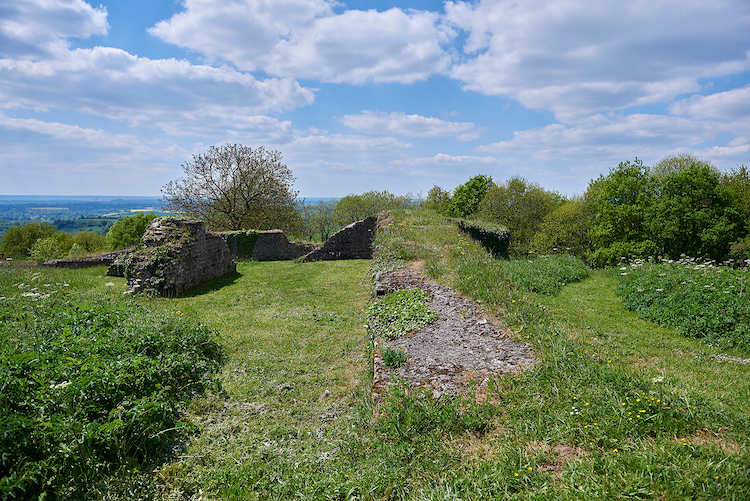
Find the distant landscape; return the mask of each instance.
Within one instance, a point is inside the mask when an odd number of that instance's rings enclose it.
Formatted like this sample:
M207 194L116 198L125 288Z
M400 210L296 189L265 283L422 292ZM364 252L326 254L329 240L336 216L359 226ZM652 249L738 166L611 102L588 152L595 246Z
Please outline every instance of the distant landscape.
M153 212L158 215L165 215L159 197L85 196L0 195L0 237L4 234L8 227L17 223L22 224L31 221L42 221L51 223L59 230L74 234L80 231L87 230L104 235L117 219L143 212ZM307 204L333 200L324 196L304 199Z

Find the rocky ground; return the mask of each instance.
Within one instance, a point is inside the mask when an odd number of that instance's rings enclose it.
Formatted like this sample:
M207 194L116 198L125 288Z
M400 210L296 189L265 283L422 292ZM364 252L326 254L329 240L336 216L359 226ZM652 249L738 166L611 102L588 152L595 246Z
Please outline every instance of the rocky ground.
M375 286L376 294L383 295L397 290L418 288L426 291L431 295L430 308L440 316L437 321L407 335L393 340L376 339L374 362L373 396L376 402L395 376L407 382L414 387L431 388L435 397L445 394L457 394L469 390L472 386L481 391L493 375L516 372L534 364L536 360L528 345L514 340L510 330L485 317L475 304L449 287L438 284L426 278L417 264L410 267L383 274L377 278ZM383 364L382 353L386 347L405 350L410 356L406 364L397 369L388 368Z

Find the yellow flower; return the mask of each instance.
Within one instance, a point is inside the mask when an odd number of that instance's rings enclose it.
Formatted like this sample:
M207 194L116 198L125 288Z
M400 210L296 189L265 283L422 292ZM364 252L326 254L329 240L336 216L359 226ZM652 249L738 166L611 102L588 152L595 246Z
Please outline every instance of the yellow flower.
M516 472L516 473L513 474L517 477L518 475L519 477L519 473Z

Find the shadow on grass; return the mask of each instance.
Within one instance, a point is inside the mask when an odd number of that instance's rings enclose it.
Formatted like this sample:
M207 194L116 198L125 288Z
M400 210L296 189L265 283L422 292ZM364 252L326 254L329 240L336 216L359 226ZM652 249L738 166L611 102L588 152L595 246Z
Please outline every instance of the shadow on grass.
M175 297L186 298L200 296L233 284L243 275L237 271L220 277L215 278L197 287L181 293Z

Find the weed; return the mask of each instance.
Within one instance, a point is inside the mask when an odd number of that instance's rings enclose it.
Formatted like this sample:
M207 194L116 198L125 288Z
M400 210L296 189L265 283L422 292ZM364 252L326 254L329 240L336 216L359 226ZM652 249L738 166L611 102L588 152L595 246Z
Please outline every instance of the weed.
M391 347L386 347L383 352L382 357L383 362L386 367L393 368L398 368L404 365L408 361L409 357L407 352L401 349L395 349Z
M407 290L399 290L387 295L368 307L368 329L373 337L380 335L387 339L394 339L414 330L418 329L437 320L439 316L429 308L427 304L430 298L428 293L420 289L411 289Z

